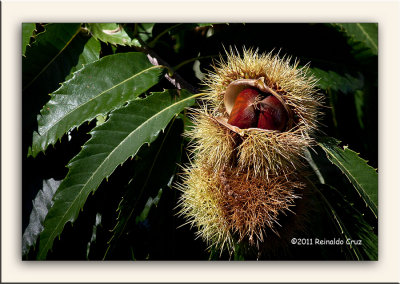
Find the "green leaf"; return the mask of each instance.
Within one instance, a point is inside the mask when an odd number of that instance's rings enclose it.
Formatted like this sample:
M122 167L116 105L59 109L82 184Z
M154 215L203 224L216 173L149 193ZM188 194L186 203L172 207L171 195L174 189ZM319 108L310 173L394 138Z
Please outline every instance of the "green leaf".
M365 95L363 91L359 90L358 90L354 92L354 102L357 115L357 118L361 129L364 129L365 125L364 126L365 113L364 115L365 99Z
M97 229L100 225L101 227L102 216L100 213L96 213L95 222L95 223L93 226L93 228L91 238L87 245L86 255L86 259L89 260L89 256L92 245L93 244L96 242L97 236Z
M29 76L31 76L31 71L41 64L46 67L38 71L40 73L32 82L29 86L25 87L23 91L22 120L24 130L23 135L23 150L25 153L29 152L29 148L32 144L32 136L38 128L37 117L43 107L49 100L49 94L59 88L61 83L70 78L71 72L81 68L82 64L86 64L99 58L99 54L98 50L99 44L96 40L89 37L87 32L80 28L80 24L72 26L64 24L45 25L46 30L38 35L31 47L27 46L26 58L23 56L23 81L29 81ZM57 54L52 57L46 56L51 53L54 45L58 45L62 39L60 36L66 36L65 29L72 29L73 26L80 29L79 33L74 36L69 38L70 42L66 43L63 48ZM37 42L39 37L39 43Z
M338 24L333 24L336 26L343 32L352 40L354 41L363 43L366 47L368 47L374 55L378 54L378 23L340 23Z
M346 94L351 94L358 90L362 89L364 84L363 79L361 75L357 78L354 77L348 74L341 75L333 71L328 71L322 70L318 68L309 68L309 72L317 78L318 80L317 84L319 88L326 90L340 91Z
M37 35L35 42L27 49L22 62L23 78L23 90L25 90L35 82L46 71L65 50L71 43L81 30L80 24L49 24L45 26L45 31Z
M129 156L134 156L142 145L154 141L160 131L164 129L171 119L185 108L194 104L196 95L192 95L184 90L180 91L180 97L177 90L171 91L167 90L161 93L156 93L144 99L138 99L131 102L125 107L116 110L111 113L109 118L105 123L95 127L91 133L92 137L83 147L82 151L68 163L69 172L61 184L54 197L54 204L48 214L44 223L44 229L40 236L38 259L45 259L48 251L52 247L54 239L61 234L63 228L68 221L73 222L77 218L79 211L83 206L90 192L94 192L105 178L109 177L118 165L123 164Z
M53 179L45 180L44 179L42 188L37 194L33 202L33 207L30 216L29 223L24 232L22 239L22 254L24 255L28 253L31 246L35 245L38 236L43 229L43 222L47 214L53 203L52 199L55 193L61 182Z
M121 236L125 235L127 229L135 220L138 222L146 219L150 209L157 199L160 194L160 189L168 185L175 173L177 164L180 160L182 148L182 140L183 124L181 119L174 119L167 129L164 134L159 136L149 147L143 146L137 154L134 169L134 175L117 209L118 213L117 223L113 230L113 235L109 242L109 248L104 257L110 258L108 256L119 242Z
M157 195L153 198L152 196L149 197L140 215L136 216L135 222L138 223L143 222L147 219L151 209L154 207L158 207L157 206L160 200L162 193L162 188L160 188Z
M71 67L70 74L65 78L65 82L66 81L72 78L74 72L82 68L83 66L96 61L99 60L100 55L101 45L96 39L92 38L90 38L86 43L80 55L79 56L78 61L75 66Z
M46 30L36 36L36 40L32 45L27 48L26 57L23 58L23 83L23 87L24 99L29 100L28 104L35 103L45 97L46 102L48 99L48 94L59 88L59 84L72 76L71 73L81 68L83 63L84 65L99 59L100 45L95 39L91 38L85 30L80 28L80 24L50 24L44 26ZM44 102L38 107L43 107ZM35 114L37 116L38 109Z
M88 27L93 36L97 39L101 41L115 45L130 46L134 45L133 41L126 31L122 25L115 23L89 23Z
M362 214L356 210L350 202L346 198L346 197L333 187L329 185L322 189L318 189L315 185L312 185L313 190L317 193L324 205L323 207L330 217L332 222L336 225L337 230L350 254L353 259L362 260L366 258L370 260L377 260L378 247L377 249L378 241L377 237L373 230L373 229L365 220ZM361 245L356 243L361 240ZM356 241L353 245L351 240Z
M36 27L35 23L22 23L22 55L25 56L26 48L29 44L30 42L30 38L31 38Z
M149 47L153 48L160 39L161 38L165 35L171 32L178 27L182 26L184 24L176 24L171 26L170 26L155 36L155 38L150 42L148 44Z
M305 156L311 167L314 171L320 183L315 184L311 180L307 179L311 185L310 189L316 192L315 196L322 202L321 210L325 210L328 215L324 218L329 218L331 222L335 227L337 232L344 241L348 239L357 240L362 240L362 245L346 245L345 248L349 258L354 259L364 259L377 260L377 236L374 232L374 229L377 225L377 219L372 219L359 211L363 209L363 200L360 204L359 196L350 182L346 178L341 176L341 171L333 164L330 161L322 148L317 148L311 152L306 149ZM328 236L334 238L326 231L322 231L318 236L324 238ZM319 228L321 224L314 224ZM367 219L373 222L368 224ZM311 230L316 231L316 229Z
M136 28L135 34L136 32L136 37L139 37L141 40L142 41L146 43L152 36L153 28L155 24L153 23L142 23L140 24L135 24L135 30ZM132 43L136 46L141 46L140 42L139 40L135 38Z
M197 23L197 26L202 27L207 27L211 26L211 27L215 24L213 23Z
M51 100L44 106L38 119L38 133L34 133L32 146L29 150L29 155L36 156L40 151L44 151L49 145L53 144L59 139L68 131L78 126L84 122L92 119L101 114L105 114L133 99L157 83L164 68L163 66L153 66L143 53L121 53L104 57L100 60L85 66L74 74L73 78L65 83L51 95Z
M340 108L340 93L351 96L354 96L354 101L356 105L357 118L362 129L364 125L363 120L363 111L362 107L363 101L359 99L362 98L362 91L360 90L364 88L364 79L360 72L358 77L354 77L348 74L341 75L333 71L327 71L316 68L310 68L309 70L310 74L314 75L318 80L317 84L319 88L325 90L329 96L329 105L331 109L333 122L336 128L338 124L337 119L337 113ZM349 99L347 96L346 100L347 104Z
M373 214L377 217L378 197L378 175L375 169L369 166L366 161L359 157L357 153L346 147L342 148L337 146L340 142L332 138L324 138L317 144L326 152L328 159L340 169L346 176L353 185L368 207L372 210Z

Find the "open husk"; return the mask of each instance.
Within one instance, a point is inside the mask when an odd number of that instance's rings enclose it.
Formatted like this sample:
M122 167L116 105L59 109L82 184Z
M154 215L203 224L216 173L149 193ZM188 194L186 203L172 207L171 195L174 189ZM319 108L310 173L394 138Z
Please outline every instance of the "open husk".
M203 107L192 111L193 127L186 135L191 138L191 164L185 167L182 182L177 185L182 194L179 202L180 214L186 218L188 223L197 228L197 234L211 246L221 249L234 250L235 244L244 241L251 246L259 247L261 243L267 242L266 237L271 232L278 237L280 229L277 225L281 215L291 211L301 197L305 186L301 179L304 170L303 159L304 150L315 143L314 138L318 125L322 98L315 88L316 80L307 74L307 67L298 68L298 61L291 65L291 57L280 58L272 53L260 54L252 50L244 50L242 57L231 49L226 60L221 59L214 67L214 71L209 73L205 80L207 89ZM283 131L254 128L243 129L229 124L228 119L238 94L243 90L250 87L258 89L262 93L275 96L284 107L289 118L286 127Z

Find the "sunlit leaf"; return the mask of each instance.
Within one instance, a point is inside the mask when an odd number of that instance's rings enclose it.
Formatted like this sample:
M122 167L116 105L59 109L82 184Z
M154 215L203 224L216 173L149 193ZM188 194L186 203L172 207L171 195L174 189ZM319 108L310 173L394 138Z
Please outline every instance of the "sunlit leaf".
M23 73L22 80L23 90L27 89L30 86L53 65L55 64L57 58L61 56L79 33L81 29L80 24L49 24L44 26L45 31L38 34L34 43L29 47L26 50L25 56L22 61L22 67ZM53 72L62 72L63 66L60 66L61 70L53 69L51 76L57 75Z
M178 161L179 162L182 149L182 137L183 125L182 121L176 119L166 130L164 134L160 135L149 147L143 146L138 154L134 169L134 174L131 182L127 187L127 191L120 203L118 209L119 210L117 223L113 230L113 235L109 243L109 249L118 244L119 238L125 234L128 227L136 222L144 221L149 213L151 207L155 204L160 193L161 188L167 186L169 182L175 173Z
M213 23L197 23L197 26L202 27L206 27L213 26Z
M356 209L355 203L359 203L357 199L358 194L354 194L354 189L351 183L345 182L344 184L337 175L340 171L329 160L322 149L315 149L315 151L306 151L306 158L314 172L318 178L320 184L317 183L311 186L322 202L322 207L328 214L336 228L343 241L349 241L350 243L345 246L353 259L364 259L377 260L378 248L377 236L374 232L375 223L370 224L366 221L365 214ZM356 241L361 240L362 244L351 244L350 240ZM357 206L362 206L362 203Z
M24 255L28 253L31 246L35 244L38 237L40 233L43 229L43 222L47 214L53 203L52 199L55 193L61 182L53 179L44 180L42 189L38 192L33 202L33 206L28 225L24 232L22 239L22 254Z
M44 225L44 229L40 236L38 259L45 259L48 251L52 247L54 240L62 231L67 222L72 222L76 219L90 192L94 192L103 180L111 175L118 165L123 164L127 158L134 156L142 145L146 143L151 143L166 126L171 119L185 108L194 104L196 95L192 95L183 89L178 97L178 91L167 91L160 93L156 93L144 99L134 100L125 107L113 111L106 122L94 128L91 133L92 137L83 147L81 152L68 163L69 172L61 184L54 197L54 204L47 215Z
M356 210L350 202L337 190L331 186L328 186L323 190L315 188L323 203L323 207L330 217L332 222L336 224L337 230L342 239L342 240L354 259L359 260L369 259L370 260L377 260L378 250L378 243L377 236L374 234L373 229L365 220L362 214Z
M123 53L104 57L100 60L86 65L74 74L73 78L65 83L51 95L51 100L44 106L38 119L38 132L34 133L32 146L30 150L29 154L35 157L40 152L45 150L49 145L53 144L71 129L78 126L84 122L92 119L101 114L103 115L112 110L135 98L154 85L158 82L164 68L161 66L154 66L150 63L145 55L141 53Z
M38 114L43 106L49 99L49 94L59 88L61 83L71 76L71 72L81 68L83 62L85 64L99 56L94 54L99 50L91 43L92 41L86 31L82 30L79 24L49 24L44 26L44 31L35 36L35 40L31 45L27 47L26 56L22 60L23 102L22 114L23 116L22 121L24 129L23 136L23 147L25 156L29 147L32 143L32 135L38 128L36 120Z
M96 242L97 236L97 229L101 224L102 219L102 215L99 213L97 213L95 219L95 224L93 225L92 234L90 240L87 245L86 256L87 259L89 259L90 249L91 251L92 244Z
M101 41L115 45L129 46L134 45L133 40L127 33L122 25L115 23L89 23L88 27L93 36L97 39Z
M378 23L339 23L334 25L338 27L340 31L344 32L349 38L355 42L360 42L370 49L370 50L374 55L378 55Z
M375 169L369 166L366 161L359 157L357 153L351 150L347 147L342 148L338 147L339 141L331 138L321 139L319 145L326 153L330 161L338 167L346 176L353 185L367 206L372 210L373 214L377 217L378 213L378 175Z
M93 38L90 38L85 44L83 49L80 55L79 56L78 61L75 66L71 67L70 74L64 80L68 80L72 78L74 72L80 69L85 65L89 63L91 63L99 59L100 55L100 51L101 47L100 43Z
M30 42L30 38L31 38L36 27L35 23L22 23L22 55L25 56L26 47L28 46Z
M147 42L151 37L152 39L152 34L153 28L155 24L153 23L142 23L140 24L136 24L136 29L137 37L139 37L143 42ZM133 41L135 45L140 46L141 46L141 43L135 38Z

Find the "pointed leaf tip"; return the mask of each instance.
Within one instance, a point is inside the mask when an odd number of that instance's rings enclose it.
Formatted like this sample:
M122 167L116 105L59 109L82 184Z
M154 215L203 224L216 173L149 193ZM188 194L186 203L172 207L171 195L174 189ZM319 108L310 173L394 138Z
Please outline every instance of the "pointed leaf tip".
M38 119L38 132L34 133L31 153L34 158L40 151L45 151L49 145L53 144L67 132L87 121L89 122L97 116L108 112L123 105L127 101L134 99L142 93L157 83L163 71L162 67L152 65L143 53L133 52L107 56L95 62L87 64L84 68L76 72L73 78L63 84L63 86L53 93L50 101L44 106ZM135 64L127 64L127 62L135 62ZM91 87L87 88L88 81Z
M375 217L377 217L378 211L378 174L373 167L369 166L365 160L359 157L357 153L347 148L338 147L340 141L329 137L325 137L319 142L319 146L326 152L328 159L340 169L346 176L353 185L366 204L371 210Z
M128 105L112 112L109 118L105 123L95 127L91 133L91 137L79 154L72 159L69 164L70 169L66 177L61 184L54 198L55 202L45 219L43 231L40 236L38 259L45 259L48 251L53 245L54 240L62 231L68 221L72 222L77 218L79 211L84 205L89 193L96 190L105 177L110 176L117 166L136 153L144 143L150 143L157 138L156 134L169 123L176 113L180 112L186 107L192 106L195 102L195 96L186 91L181 91L181 97L177 96L176 89L167 92L155 93L143 99L134 100ZM121 123L121 116L131 123Z

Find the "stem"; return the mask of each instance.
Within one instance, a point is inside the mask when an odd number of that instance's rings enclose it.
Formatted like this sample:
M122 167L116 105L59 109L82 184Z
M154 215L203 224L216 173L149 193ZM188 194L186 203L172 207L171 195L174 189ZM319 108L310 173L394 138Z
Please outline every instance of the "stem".
M135 47L136 50L146 53L149 60L153 65L161 65L165 66L168 70L169 71L165 76L168 81L178 89L186 89L192 93L198 93L198 89L196 88L181 77L178 73L174 72L172 66L169 64L159 56L153 50L149 48L144 41L139 38L141 37L136 37L139 42L141 45L141 47Z
M208 56L200 56L192 58L189 59L182 62L174 67L173 68L175 71L182 67L183 66L187 64L196 60L198 60L208 58L213 58L218 56L216 55L210 55Z
M177 24L175 25L170 27L166 29L155 37L154 40L153 40L147 45L152 48L153 48L158 40L165 34L169 32L171 30L182 24Z

